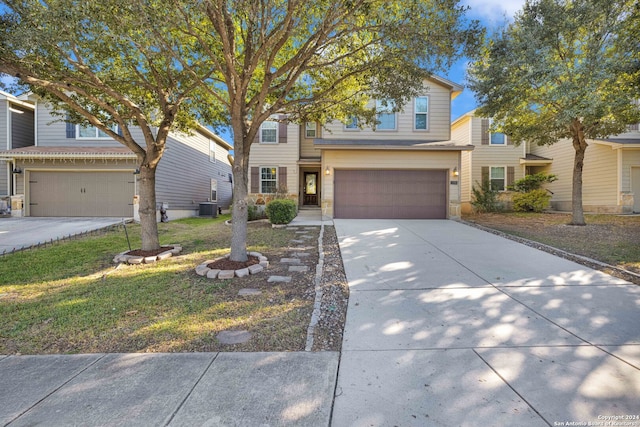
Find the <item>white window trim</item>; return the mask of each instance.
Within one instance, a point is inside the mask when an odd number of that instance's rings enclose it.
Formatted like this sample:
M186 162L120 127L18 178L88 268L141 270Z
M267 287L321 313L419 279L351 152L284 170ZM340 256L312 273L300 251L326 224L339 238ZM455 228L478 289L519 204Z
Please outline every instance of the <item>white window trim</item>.
M259 142L262 144L278 144L279 138L279 129L278 122L272 121L265 121L260 127L260 131L259 129L260 135ZM263 138L263 126L268 123L271 124L275 124L275 141L264 141Z
M259 181L259 190L260 194L275 194L275 190L274 193L266 193L263 188L262 170L265 168L271 169L275 169L275 182L276 186L275 187L277 192L279 173L279 171L277 166L260 166L258 171L259 173L258 179Z
M507 144L507 138L505 134L503 133L499 133L503 135L503 142L501 143L493 143L492 141L492 137L493 133L491 132L490 131L488 136L489 140L489 146L506 146ZM491 127L493 120L494 119L489 119L489 127Z
M317 138L317 124L314 122L305 122L305 138L308 139ZM309 137L309 131L313 131L313 135ZM313 129L308 128L311 127L309 125L313 125Z
M80 136L80 130L83 126L76 124L76 131L75 129L76 134L75 135L77 140L110 140L114 139L112 137L108 135L104 136L99 136L99 132L103 132L96 127L97 126L90 125L95 131L95 136L91 137L88 137ZM113 129L117 134L118 128L118 127L114 125Z
M209 160L210 162L215 164L216 162L216 145L214 141L210 140L209 141Z
M419 96L414 99L414 103L413 130L417 132L424 132L429 131L430 125L429 127L429 122L430 98L427 94L423 96ZM417 100L420 98L426 98L427 104L427 112L417 112ZM418 114L425 115L426 129L417 129L416 126L417 122L416 117Z
M376 123L376 127L375 130L381 132L394 132L398 130L398 116L397 112L393 112L393 113L386 112L378 113L377 109L378 107L378 102L382 102L385 100L376 100L376 122L378 121L378 115L381 114L393 114L394 118L394 127L390 129L380 129ZM391 107L392 109L392 106L388 105L387 108Z
M507 191L507 179L508 169L506 165L492 165L494 166L489 166L489 182L491 183L493 178L492 177L492 169L495 168L502 168L504 172L503 183L503 189L497 191L503 192ZM494 178L497 179L499 178Z

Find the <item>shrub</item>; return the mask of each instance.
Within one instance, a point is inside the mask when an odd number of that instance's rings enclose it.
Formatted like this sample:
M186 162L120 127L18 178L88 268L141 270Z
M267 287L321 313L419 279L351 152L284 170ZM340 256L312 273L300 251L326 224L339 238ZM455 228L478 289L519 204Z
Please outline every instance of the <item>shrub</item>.
M297 206L295 201L290 199L275 199L266 204L266 213L269 220L272 224L288 224L297 216Z
M474 185L472 189L474 199L471 203L478 212L496 212L501 210L501 205L498 200L499 191L491 188L491 184L489 180L484 180L480 186Z
M518 212L526 212L530 211L537 212L542 212L549 204L551 196L545 189L537 189L524 193L515 193L512 198L513 209Z
M556 181L557 177L553 174L537 173L538 174L528 175L521 179L517 181L511 186L509 186L509 190L514 190L521 193L527 193L533 190L537 190L541 188L544 183L550 183Z

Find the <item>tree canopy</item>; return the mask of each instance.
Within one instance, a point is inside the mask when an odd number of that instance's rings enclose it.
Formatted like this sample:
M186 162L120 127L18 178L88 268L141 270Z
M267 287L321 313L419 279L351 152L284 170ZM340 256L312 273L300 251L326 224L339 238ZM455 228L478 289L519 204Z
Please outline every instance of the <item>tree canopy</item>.
M212 122L219 112L234 131L234 186L233 231L231 258L237 261L246 260L246 239L248 162L251 145L263 122L282 115L293 122L341 120L356 116L363 123L375 122L375 112L367 103L373 98L391 100L392 105L401 106L424 86L424 78L436 71L444 69L467 48L471 51L482 33L477 23L464 20L465 8L458 6L456 0L237 0L206 0L202 2L178 2L173 4L180 16L171 23L177 30L169 35L160 29L155 31L154 38L164 46L169 46L174 35L190 38L195 54L187 57L175 50L175 59L199 81L212 98Z
M470 88L475 92L479 107L478 114L493 118L496 129L509 135L516 143L553 144L564 139L570 139L576 152L573 177L573 224L584 225L582 205L582 171L587 139L600 138L624 132L627 124L640 122L640 113L634 101L640 97L639 84L638 21L640 17L638 3L628 0L535 0L526 2L513 23L489 39L469 69Z
M192 76L180 67L170 51L159 47L154 41L149 21L141 8L148 13L169 16L173 11L169 3L149 3L144 5L121 0L106 0L97 2L70 0L54 0L43 2L36 0L5 0L0 17L0 72L16 77L32 91L51 104L60 117L80 124L93 125L137 154L140 171L140 213L143 249L159 248L156 222L155 169L163 154L168 133L174 129L193 129L196 125L195 105L199 105L197 94L199 86ZM155 31L171 31L166 25L157 20ZM167 41L172 49L182 49L178 39ZM142 131L142 140L137 140L133 131L134 127Z

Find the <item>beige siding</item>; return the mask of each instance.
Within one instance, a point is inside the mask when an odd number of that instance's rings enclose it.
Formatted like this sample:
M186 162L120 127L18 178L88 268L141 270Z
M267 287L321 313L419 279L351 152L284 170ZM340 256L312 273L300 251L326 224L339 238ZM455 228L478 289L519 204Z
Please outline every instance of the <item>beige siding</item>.
M618 162L616 152L609 146L598 144L593 141L589 141L589 145L586 151L583 172L583 206L586 211L615 211L618 201ZM566 210L571 209L572 193L572 180L575 152L570 140L562 140L550 146L532 146L532 152L541 156L553 158L553 163L544 171L558 176L558 180L548 185L547 188L553 192L552 205L555 209Z
M635 197L640 197L640 189L635 189L631 188L631 167L640 167L640 149L621 149L621 158L621 192L634 192Z
M300 158L307 159L320 159L321 155L321 151L313 145L314 138L306 138L306 130L304 124L300 126L299 131L300 139L299 137L300 145ZM316 138L322 138L322 127L316 123ZM290 138L291 142L294 141Z
M287 128L287 143L281 144L262 144L258 142L254 142L251 146L249 168L262 166L283 167L287 167L287 189L290 194L296 194L299 185L298 166L297 162L299 159L300 146L297 142L300 137L300 126L296 124L289 124ZM251 189L251 177L249 177L249 189Z
M429 81L421 95L429 97L428 112L428 130L414 130L414 110L415 106L413 100L404 106L404 110L396 114L396 130L390 131L375 131L369 127L361 130L345 130L344 124L336 121L326 125L327 131L324 136L325 139L371 139L402 140L450 140L450 110L451 94L450 90L434 82Z
M334 169L446 169L451 170L459 166L460 152L456 151L405 151L373 150L368 151L356 150L324 150L323 155L322 171L328 166L331 171L331 176L325 176L322 185L322 200L321 205L324 215L333 216L334 178ZM449 216L459 216L459 192L458 185L449 185Z
M8 125L10 118L8 107L8 102L5 98L0 95L0 150L6 150L11 148L10 135L8 129Z

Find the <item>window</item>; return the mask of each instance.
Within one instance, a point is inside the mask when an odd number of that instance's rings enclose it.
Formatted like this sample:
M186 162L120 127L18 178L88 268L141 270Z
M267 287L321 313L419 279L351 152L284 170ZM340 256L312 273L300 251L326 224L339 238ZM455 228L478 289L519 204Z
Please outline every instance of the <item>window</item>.
M209 143L209 159L211 163L215 163L216 159L215 151L216 147L216 146L215 142L210 140Z
M277 190L277 167L260 167L260 192L264 194L265 193L275 193Z
M359 125L358 118L355 116L353 116L349 118L347 123L345 125L345 130L359 130Z
M217 180L215 179L211 179L211 183L210 187L211 191L211 197L210 201L213 202L217 202Z
M426 95L422 97L417 97L415 100L415 107L414 130L428 130L428 103L429 99Z
M490 145L506 145L506 138L504 134L502 133L490 133L490 139L489 137ZM490 119L489 124L491 127L492 121Z
M308 122L306 123L305 124L305 137L308 138L316 138L316 123L312 122Z
M490 177L491 189L499 191L504 191L505 189L506 167L490 167Z
M278 143L278 123L274 121L266 121L261 125L260 136L260 143Z
M394 111L395 107L395 103L391 100L387 100L383 101L377 100L376 103L376 117L377 121L376 130L396 130L396 115Z
M76 131L77 139L112 139L106 133L94 126L88 126L76 125ZM117 126L114 124L112 128L114 132L117 132Z

